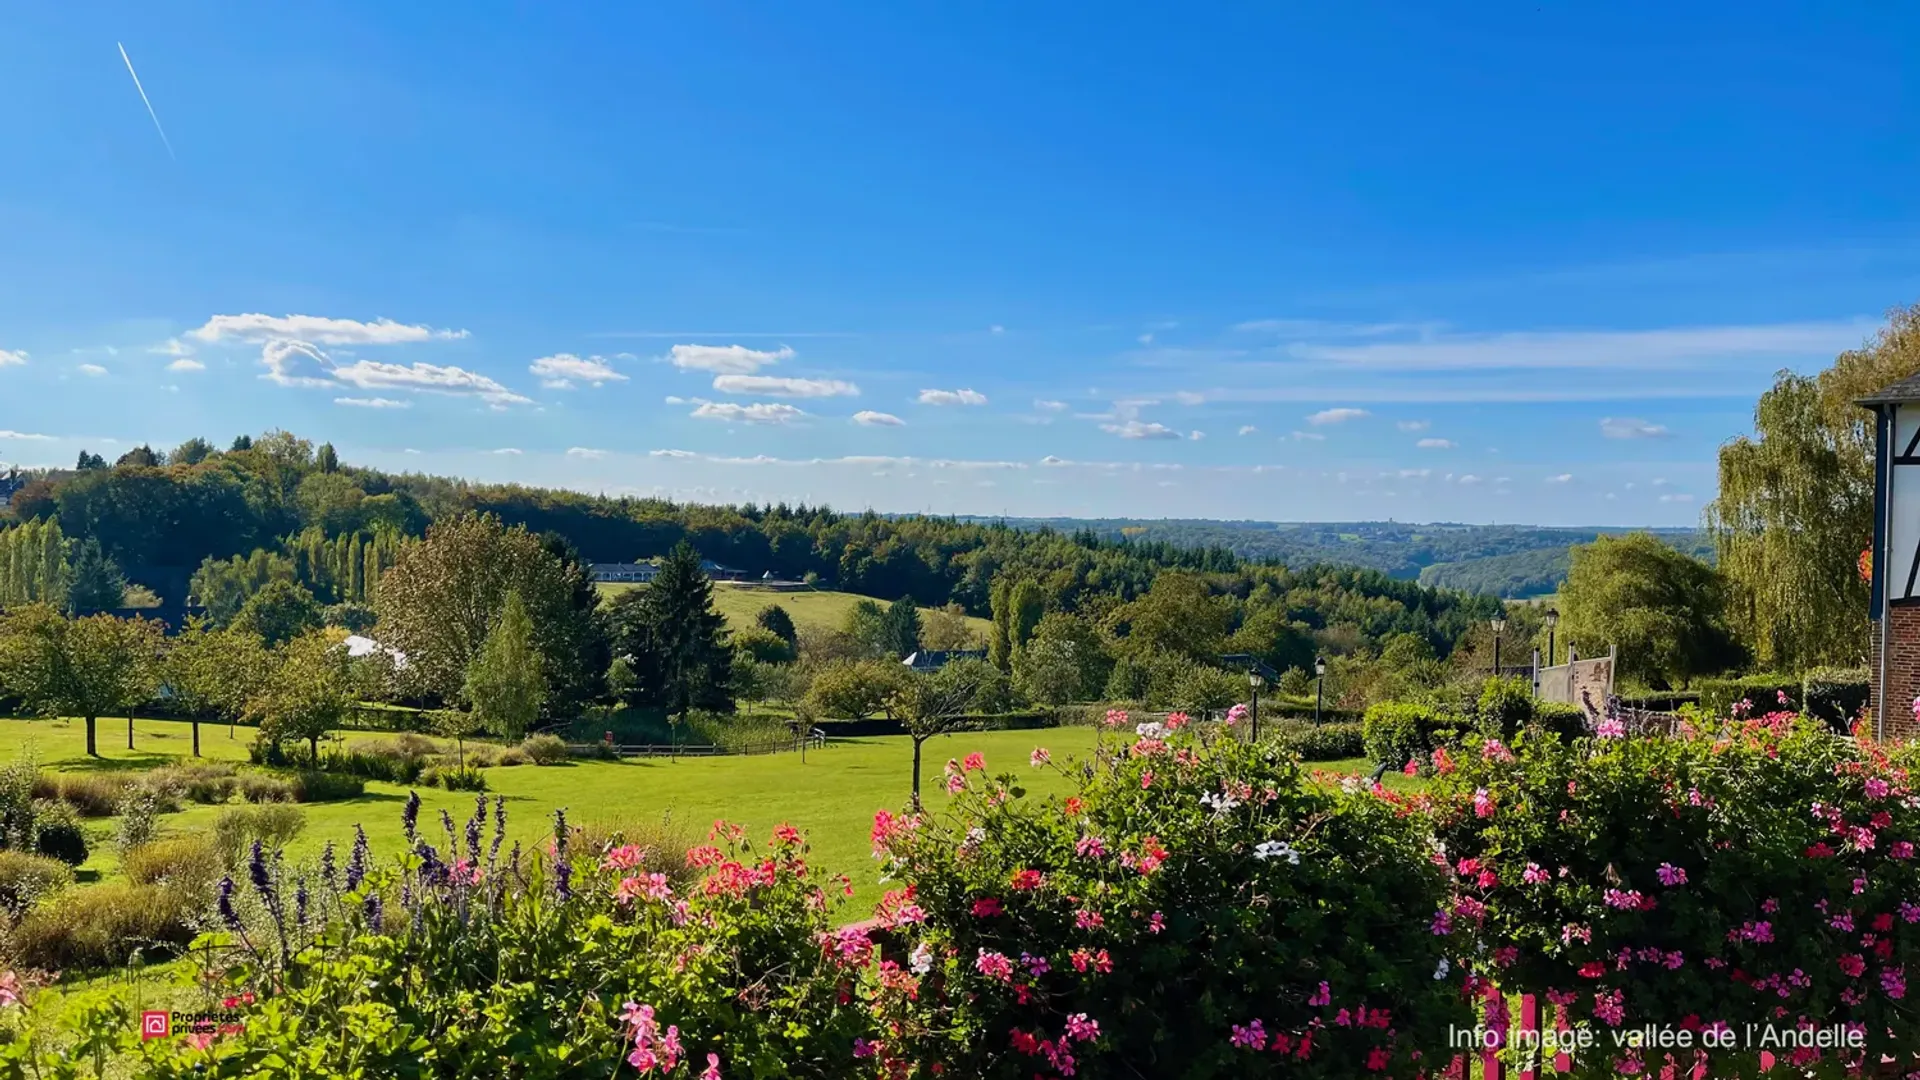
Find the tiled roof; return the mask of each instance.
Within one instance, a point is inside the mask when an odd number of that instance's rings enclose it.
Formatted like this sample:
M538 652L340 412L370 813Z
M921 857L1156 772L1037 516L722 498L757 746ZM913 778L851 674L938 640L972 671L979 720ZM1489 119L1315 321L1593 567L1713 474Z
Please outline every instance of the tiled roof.
M1869 406L1880 404L1895 404L1920 402L1920 374L1916 374L1856 400L1856 405Z

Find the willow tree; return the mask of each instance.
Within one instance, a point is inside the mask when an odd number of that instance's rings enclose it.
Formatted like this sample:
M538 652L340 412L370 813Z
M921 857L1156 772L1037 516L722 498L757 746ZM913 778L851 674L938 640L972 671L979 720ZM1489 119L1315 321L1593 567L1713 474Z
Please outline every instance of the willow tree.
M1755 407L1755 434L1734 439L1719 451L1719 497L1707 507L1706 520L1715 537L1720 569L1734 588L1729 618L1764 667L1791 672L1822 663L1862 664L1869 649L1869 595L1857 571L1860 552L1870 544L1873 531L1873 454L1871 414L1852 404L1857 398L1920 371L1920 304L1891 311L1888 323L1863 348L1842 353L1832 366L1812 377L1782 371Z

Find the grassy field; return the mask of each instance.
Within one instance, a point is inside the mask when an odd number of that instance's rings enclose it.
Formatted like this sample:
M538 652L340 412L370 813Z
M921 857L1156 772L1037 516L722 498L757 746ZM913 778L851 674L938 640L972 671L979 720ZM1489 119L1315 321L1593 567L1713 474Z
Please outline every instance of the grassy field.
M770 604L778 604L786 610L800 628L839 629L844 624L847 614L858 602L872 598L850 593L824 590L778 591L747 583L715 583L714 605L726 618L731 628L750 626L758 612ZM641 586L629 583L601 583L598 588L609 597ZM967 624L983 636L992 629L989 620L968 616Z
M817 865L854 879L859 916L881 895L867 837L876 808L897 808L907 802L912 748L905 736L842 740L809 754L804 765L797 755L575 762L545 767L528 765L487 769L490 792L507 798L510 839L531 844L549 835L553 810L565 807L571 823L658 822L668 818L701 840L718 817L745 825L759 841L784 821L808 833ZM81 721L0 720L0 760L13 760L29 749L49 771L152 768L191 754L189 726L178 722L145 719L136 723L136 752L125 750L125 719L100 721L101 760L84 756L84 726ZM1037 797L1066 787L1058 773L1032 770L1025 761L1033 747L1044 744L1059 758L1090 752L1095 734L1087 727L1036 731L970 733L936 738L926 746L924 779L929 807L936 809L948 798L937 782L943 762L980 750L994 769L1018 769ZM296 859L315 855L329 839L343 849L352 842L355 824L364 826L378 854L397 854L401 844L400 810L408 788L370 781L365 795L352 801L302 805L308 825L288 851ZM463 823L474 807L474 795L421 787L422 826L438 837L441 808ZM232 740L224 727L202 725L202 752L208 759L244 762L253 730L242 728ZM104 878L118 874L110 818L87 822L96 844L86 869ZM207 829L222 807L192 805L160 819L165 833ZM356 731L348 739L380 738Z

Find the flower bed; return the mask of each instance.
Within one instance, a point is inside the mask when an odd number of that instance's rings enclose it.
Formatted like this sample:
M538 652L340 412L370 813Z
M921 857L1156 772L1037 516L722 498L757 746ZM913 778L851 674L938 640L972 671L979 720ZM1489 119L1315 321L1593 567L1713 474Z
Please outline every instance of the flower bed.
M1557 1006L1563 1018L1599 1029L1602 1048L1576 1058L1576 1076L1606 1076L1692 1065L1693 1049L1674 1054L1617 1047L1606 1033L1654 1026L1688 1033L1696 1049L1711 1030L1737 1033L1737 1047L1712 1051L1711 1076L1757 1075L1759 1033L1842 1024L1860 1050L1775 1047L1802 1076L1840 1076L1886 1052L1920 1046L1920 1022L1908 999L1908 972L1920 975L1920 805L1903 762L1823 729L1823 725L1784 713L1684 730L1673 738L1584 740L1572 747L1523 741L1511 749L1493 741L1444 762L1431 808L1439 845L1434 860L1452 870L1461 893L1435 925L1476 944L1477 970L1510 992L1533 993Z

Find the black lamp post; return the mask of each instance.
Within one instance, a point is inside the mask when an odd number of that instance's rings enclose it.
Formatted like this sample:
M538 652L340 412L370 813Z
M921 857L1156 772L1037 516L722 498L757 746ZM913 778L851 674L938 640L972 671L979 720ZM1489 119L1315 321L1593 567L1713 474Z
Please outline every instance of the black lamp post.
M1489 621L1493 632L1493 671L1494 677L1498 678L1501 670L1500 658L1501 644L1501 635L1505 626L1505 621L1503 617L1496 616Z
M1549 632L1548 666L1553 666L1555 662L1556 640L1556 629L1559 616L1557 610L1550 608L1544 613L1544 623Z
M1324 678L1327 666L1324 657L1316 657L1314 664L1316 680L1316 696L1315 719L1316 724L1321 723L1324 694Z
M1264 681L1258 670L1249 668L1248 677L1251 693L1251 733L1253 741L1257 742L1259 735L1259 693Z

